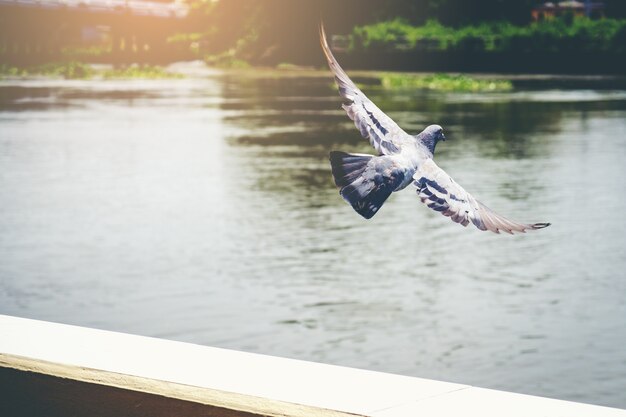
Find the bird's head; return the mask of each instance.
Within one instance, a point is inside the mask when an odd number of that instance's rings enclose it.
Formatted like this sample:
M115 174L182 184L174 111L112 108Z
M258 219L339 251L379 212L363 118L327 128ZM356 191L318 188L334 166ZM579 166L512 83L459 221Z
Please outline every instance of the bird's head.
M441 126L433 124L427 127L416 137L419 139L426 145L430 152L434 154L436 144L440 141L445 141L446 139Z
M425 132L426 132L434 137L436 142L438 142L441 140L445 141L446 139L444 134L443 133L443 128L439 125L434 124L427 127L424 131Z

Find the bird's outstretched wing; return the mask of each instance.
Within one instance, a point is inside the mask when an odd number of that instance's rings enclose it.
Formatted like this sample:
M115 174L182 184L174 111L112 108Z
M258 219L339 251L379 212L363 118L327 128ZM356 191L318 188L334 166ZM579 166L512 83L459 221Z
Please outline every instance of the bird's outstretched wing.
M433 210L437 211L466 227L471 222L479 229L484 231L488 230L498 234L502 231L511 234L515 232L522 232L544 228L550 225L550 223L525 224L512 221L505 218L496 213L477 200L459 185L431 159L427 159L419 168L413 176L418 195L421 201Z
M323 25L320 25L320 42L330 68L333 72L340 94L344 100L343 108L354 122L363 137L369 140L372 146L382 155L388 155L400 152L403 139L409 135L403 130L390 118L384 113L370 100L363 93L351 80L335 59L328 44L324 30Z

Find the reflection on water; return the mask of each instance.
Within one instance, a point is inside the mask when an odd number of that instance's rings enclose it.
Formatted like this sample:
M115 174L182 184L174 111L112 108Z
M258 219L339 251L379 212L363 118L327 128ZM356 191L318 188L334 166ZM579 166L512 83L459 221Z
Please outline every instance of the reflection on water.
M372 152L342 111L328 77L285 78L216 74L183 80L132 82L37 81L0 83L0 313L156 336L210 345L399 373L626 408L626 279L625 165L626 151L626 94L622 91L521 91L497 95L369 91L372 98L407 130L416 131L431 123L442 123L450 140L438 146L437 162L469 190L498 211L523 221L552 221L552 228L524 236L497 236L463 228L424 208L410 189L392 196L374 220L364 221L342 201L332 183L327 160L329 149Z

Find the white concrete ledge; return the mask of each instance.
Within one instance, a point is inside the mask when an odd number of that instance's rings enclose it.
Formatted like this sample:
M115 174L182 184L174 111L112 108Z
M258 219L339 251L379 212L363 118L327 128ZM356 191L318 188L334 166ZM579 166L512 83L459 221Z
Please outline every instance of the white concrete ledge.
M303 416L355 416L388 417L421 415L428 416L544 416L605 416L626 417L626 410L609 408L484 389L462 385L314 363L207 347L184 343L0 315L0 369L52 376L103 387L114 387L131 392L154 394L162 397L233 411L232 415Z

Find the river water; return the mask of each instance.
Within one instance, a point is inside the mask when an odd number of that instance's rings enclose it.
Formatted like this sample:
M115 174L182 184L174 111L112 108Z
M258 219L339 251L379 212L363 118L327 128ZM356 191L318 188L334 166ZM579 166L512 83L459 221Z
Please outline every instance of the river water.
M369 96L407 131L416 132L432 122L444 126L448 140L438 145L436 161L464 187L498 212L525 222L552 221L549 229L516 236L494 235L462 227L423 207L410 187L392 196L372 221L363 220L337 195L326 160L329 150L372 152L342 111L329 75L307 76L283 72L229 73L209 72L178 80L132 81L4 81L0 83L0 313L314 361L364 368L604 405L626 407L626 90L521 90L498 94L448 94L366 89Z

